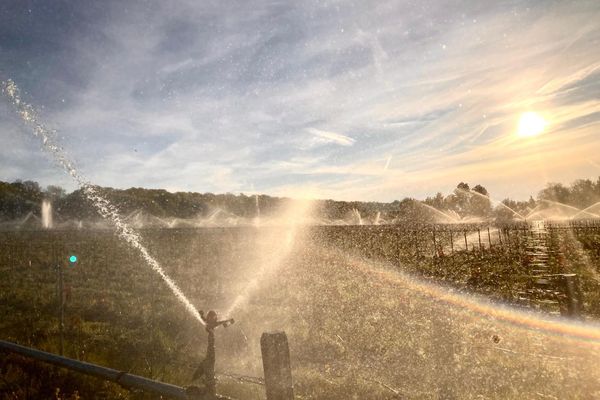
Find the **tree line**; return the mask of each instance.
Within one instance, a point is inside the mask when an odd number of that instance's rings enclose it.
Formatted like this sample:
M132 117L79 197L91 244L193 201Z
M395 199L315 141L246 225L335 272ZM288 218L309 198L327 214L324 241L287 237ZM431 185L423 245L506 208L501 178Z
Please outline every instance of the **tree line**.
M438 193L422 201L411 198L386 203L378 202L319 200L314 205L315 213L326 222L351 219L359 215L368 223L380 218L381 222L440 221L440 216L447 215L457 219L471 217L503 219L512 219L516 214L492 200L486 188L478 184L472 187L467 183L461 181L449 195ZM172 193L162 189L129 188L125 190L99 186L101 193L118 206L120 212L125 215L138 210L161 218L190 218L208 215L219 208L238 217L249 218L276 213L291 200L286 198L263 195L197 193L193 192L180 192ZM39 216L42 201L46 199L52 203L55 215L59 220L75 219L80 220L100 218L97 212L85 197L81 188L68 194L63 188L53 185L42 188L37 182L18 180L10 183L0 181L0 220L6 221L22 218L31 213ZM521 201L505 198L502 203L524 217L543 201L557 202L583 209L600 201L600 177L594 181L587 179L579 179L567 186L560 183L549 183L537 195L536 200L531 196L527 201ZM428 206L440 211L440 215Z
M531 212L544 205L552 205L552 203L558 203L583 210L600 202L600 176L594 181L587 179L578 179L567 186L561 183L547 183L544 189L539 192L536 197L530 196L528 200L522 201L505 198L499 202L507 207L498 204L490 195L485 187L478 185L470 188L468 183L460 182L454 191L446 196L438 192L435 196L426 198L423 202L438 209L456 212L460 217L472 216L501 219L511 219L517 215L525 217Z

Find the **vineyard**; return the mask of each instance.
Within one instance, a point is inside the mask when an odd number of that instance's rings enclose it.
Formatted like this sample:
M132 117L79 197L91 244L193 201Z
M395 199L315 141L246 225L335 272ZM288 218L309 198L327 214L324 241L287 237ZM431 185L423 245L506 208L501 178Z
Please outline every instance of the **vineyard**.
M363 257L383 261L405 271L452 285L460 289L477 292L514 305L564 315L570 314L564 287L564 276L575 274L576 287L574 302L581 302L579 313L595 318L600 317L600 282L597 277L600 270L600 222L588 221L522 223L498 226L457 224L453 225L389 226L322 227L314 230L315 240L324 241L340 249L355 252Z
M573 396L600 390L595 368L588 368L597 356L598 347L565 346L561 338L543 331L505 325L494 316L474 313L465 307L451 306L411 283L413 278L442 284L452 293L476 293L486 298L548 315L568 314L568 297L559 276L576 273L581 309L572 317L592 320L600 315L597 274L600 242L598 226L590 223L573 226L546 223L540 232L522 225L496 227L461 225L311 227L301 232L291 250L271 271L260 270L273 255L264 253L282 233L276 228L159 229L142 231L144 242L196 306L223 310L255 274L261 276L259 288L235 313L236 325L217 333L217 372L219 393L242 399L263 397L258 339L263 331L282 329L289 334L296 397L303 398L427 398L448 391L462 398L476 392L490 398L519 398L518 394L538 391ZM207 345L202 328L191 321L157 276L108 231L71 230L2 232L1 273L2 339L58 353L57 265L64 267L65 333L64 352L67 356L187 387ZM17 373L3 364L4 385L52 390L35 379L51 376L66 396L75 390L109 398L130 394L109 384L49 373L27 376L27 364ZM76 253L79 262L69 267L67 255ZM474 377L470 384L461 383L464 374ZM531 354L536 354L537 367L530 368ZM511 370L510 383L504 377ZM576 373L579 379L566 379Z

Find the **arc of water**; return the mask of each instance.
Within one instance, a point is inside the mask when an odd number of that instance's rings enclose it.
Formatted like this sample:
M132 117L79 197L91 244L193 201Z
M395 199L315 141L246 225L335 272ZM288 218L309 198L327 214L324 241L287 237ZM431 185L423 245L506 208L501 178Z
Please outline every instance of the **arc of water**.
M536 206L528 212L526 217L527 219L531 218L531 216L535 215L541 211L542 210L538 210L541 208L541 204L539 204Z
M8 97L17 113L25 124L32 128L34 136L42 140L43 148L50 152L56 164L64 169L75 181L103 218L108 220L116 227L117 235L137 251L151 268L159 275L179 301L183 304L188 312L200 322L204 324L203 320L195 307L187 298L175 282L169 277L155 258L150 255L148 251L141 243L141 239L138 233L126 224L116 209L76 168L73 162L69 160L55 138L55 132L50 130L38 121L37 115L33 107L21 100L19 89L12 79L1 83L2 92Z
M539 201L549 203L557 206L567 208L576 211L581 211L579 208L569 205L555 201L546 199L542 199Z
M532 212L527 215L527 217L530 221L533 218L537 217L537 216L542 214L542 210L537 211L533 212ZM544 219L544 217L539 218L542 219Z
M438 209L427 204L423 203L419 201L415 201L415 203L421 206L431 210L443 217L448 221L452 223L458 223L460 220L450 215L445 213Z
M577 217L578 215L583 213L594 216L595 217L600 218L600 215L587 211L595 207L600 206L600 201L599 201L590 206L583 209L572 217L573 218Z
M380 221L381 212L379 211L377 211L375 219L373 224L376 225L378 225Z
M20 228L22 226L31 219L33 218L36 221L40 221L40 218L39 218L31 211L17 223Z
M358 209L354 208L352 210L353 217L354 216L357 220L358 225L363 225L363 222L362 217Z
M584 211L574 206L573 206L555 201L544 199L540 201L548 203L561 207L567 208L571 210L577 211L577 213L570 218L572 218L580 213ZM596 217L600 218L600 215L597 215L593 213L585 212L588 214L590 214Z
M516 216L518 217L522 220L526 220L526 218L522 215L505 204L501 201L496 200L492 198L488 195L484 195L478 192L471 190L468 191L458 188L456 190L467 194L474 195L481 197L493 203L501 206L508 210Z

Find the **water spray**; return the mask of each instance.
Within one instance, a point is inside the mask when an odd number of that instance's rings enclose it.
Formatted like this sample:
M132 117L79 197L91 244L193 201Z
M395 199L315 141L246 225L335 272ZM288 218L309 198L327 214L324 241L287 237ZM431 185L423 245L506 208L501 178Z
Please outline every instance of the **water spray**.
M174 281L169 277L155 258L150 255L148 251L141 243L141 238L139 234L125 223L115 207L105 197L100 194L98 189L89 182L76 168L73 162L69 160L56 138L56 131L46 128L42 123L38 122L37 114L34 108L21 100L19 88L11 79L1 82L1 91L10 101L18 115L27 126L31 128L35 137L41 139L43 147L46 151L50 152L56 164L65 170L82 190L87 199L91 202L103 218L111 222L117 230L117 235L139 253L151 269L157 273L190 314L205 326L205 321L195 307L188 299Z

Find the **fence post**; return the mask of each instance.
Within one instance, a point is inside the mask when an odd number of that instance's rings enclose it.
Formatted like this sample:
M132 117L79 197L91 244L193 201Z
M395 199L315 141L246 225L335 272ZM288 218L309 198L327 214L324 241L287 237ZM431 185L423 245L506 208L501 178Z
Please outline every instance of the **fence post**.
M64 286L63 269L61 263L57 263L58 281L59 303L59 353L61 356L64 355Z
M263 363L265 384L266 388L266 396L267 400L293 400L293 390L288 341L285 332L280 331L268 332L263 333L260 340Z
M567 316L576 318L580 317L582 309L582 297L577 274L563 274L562 277L562 282L565 294L567 298Z

